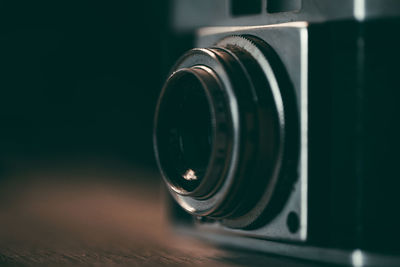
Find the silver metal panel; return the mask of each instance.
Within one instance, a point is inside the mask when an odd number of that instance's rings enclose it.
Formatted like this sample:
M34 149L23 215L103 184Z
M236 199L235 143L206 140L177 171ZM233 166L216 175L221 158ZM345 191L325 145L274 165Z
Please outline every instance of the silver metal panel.
M259 37L269 44L275 51L278 55L286 68L297 95L297 102L299 110L301 152L299 156L298 177L288 200L285 206L278 216L269 223L263 227L255 230L236 230L225 228L218 223L208 224L199 223L197 226L202 230L207 230L211 231L219 229L226 232L249 236L280 240L303 241L307 240L307 205L308 149L308 113L307 109L308 89L307 81L308 77L307 73L308 65L308 33L307 28L308 24L304 22L297 22L295 23L289 23L258 27L214 27L199 29L198 36L197 47L208 47L212 46L222 38L231 35L249 34ZM295 212L299 217L300 226L298 232L292 233L288 230L287 223L287 217L290 212Z

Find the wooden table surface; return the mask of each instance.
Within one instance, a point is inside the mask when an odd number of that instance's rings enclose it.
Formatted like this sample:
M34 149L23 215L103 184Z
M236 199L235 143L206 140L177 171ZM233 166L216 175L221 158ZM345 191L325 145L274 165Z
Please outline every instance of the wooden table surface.
M0 266L7 266L169 266L267 266L288 266L288 261L275 257L270 257L254 253L227 250L183 236L173 234L167 222L161 197L159 179L153 179L158 173L140 170L110 170L95 168L90 170L66 167L60 169L26 168L22 170L4 174L6 178L1 181L0 210ZM310 266L305 263L290 261L293 266Z

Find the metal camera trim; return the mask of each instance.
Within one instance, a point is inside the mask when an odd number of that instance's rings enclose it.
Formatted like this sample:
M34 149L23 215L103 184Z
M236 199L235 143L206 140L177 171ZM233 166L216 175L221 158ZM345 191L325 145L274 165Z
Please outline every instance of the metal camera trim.
M211 27L199 29L198 36L197 47L206 47L214 45L227 36L236 35L253 35L263 40L269 44L279 56L287 71L289 76L292 81L297 97L299 113L300 129L300 150L297 182L294 184L292 192L283 210L270 222L263 227L252 230L243 230L231 229L223 226L219 223L197 223L196 226L201 232L208 231L216 235L215 231L220 231L227 234L231 233L245 236L280 240L299 241L307 241L308 210L307 190L308 186L308 75L307 71L308 65L308 23L304 22L294 22L275 25L242 27ZM299 228L297 232L292 233L288 230L287 223L287 216L292 211L297 212L299 219ZM282 47L282 43L289 44Z

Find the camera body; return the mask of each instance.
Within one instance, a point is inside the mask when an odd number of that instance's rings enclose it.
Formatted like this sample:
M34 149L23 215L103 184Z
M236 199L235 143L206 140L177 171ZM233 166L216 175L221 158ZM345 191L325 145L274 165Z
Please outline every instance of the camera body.
M172 222L177 230L222 244L286 256L332 263L358 266L399 265L400 214L398 215L400 175L397 168L399 144L400 87L397 80L400 58L400 4L395 1L323 1L292 0L276 1L177 1L173 2L173 28L176 36L194 32L196 49L191 50L178 59L162 91L156 112L154 138L157 161L171 197L167 200Z

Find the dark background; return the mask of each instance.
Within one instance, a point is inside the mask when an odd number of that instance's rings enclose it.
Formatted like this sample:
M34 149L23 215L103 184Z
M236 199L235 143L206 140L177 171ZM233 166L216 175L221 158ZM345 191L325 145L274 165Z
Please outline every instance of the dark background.
M0 1L0 266L108 266L112 265L145 266L190 266L202 264L205 259L212 261L215 251L177 239L168 230L159 176L154 163L152 144L152 128L155 105L171 61L165 57L175 54L169 52L168 1L76 1L14 1ZM195 248L198 256L191 257Z
M155 105L166 72L163 64L164 44L168 36L168 1L92 1L25 1L0 1L0 160L2 169L17 168L20 162L30 163L39 162L44 166L62 162L109 162L122 162L128 165L154 168L152 145L152 122Z

